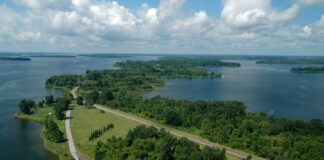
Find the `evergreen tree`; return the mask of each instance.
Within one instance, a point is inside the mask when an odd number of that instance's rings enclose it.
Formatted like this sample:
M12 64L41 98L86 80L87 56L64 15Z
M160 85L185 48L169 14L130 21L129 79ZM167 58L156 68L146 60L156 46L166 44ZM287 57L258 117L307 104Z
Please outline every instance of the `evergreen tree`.
M56 123L54 122L52 118L47 118L45 121L45 131L44 133L46 138L52 142L53 142L57 143L62 141L64 140L63 133L58 127Z

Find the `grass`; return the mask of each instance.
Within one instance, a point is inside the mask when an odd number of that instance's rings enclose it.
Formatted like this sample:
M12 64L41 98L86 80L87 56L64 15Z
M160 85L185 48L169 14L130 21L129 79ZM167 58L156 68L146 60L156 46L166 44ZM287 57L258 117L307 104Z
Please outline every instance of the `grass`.
M61 160L73 160L72 155L71 157L69 150L68 143L67 141L59 143L54 143L48 140L44 137L44 126L41 131L41 136L43 140L45 149L47 150L58 157ZM47 117L49 112L55 113L53 111L53 107L42 107L44 108L40 108L33 113L34 114L27 115L22 113L18 113L13 116L16 118L25 119L29 120L33 120L39 122L43 122L46 118ZM55 120L60 129L64 134L65 136L65 126L64 121Z
M29 120L33 120L39 122L43 122L43 120L45 120L48 115L48 113L52 112L53 114L54 112L53 107L49 107L45 106L47 107L40 108L33 113L29 115L22 113L18 113L13 116L16 118L25 119Z
M131 120L121 117L115 115L107 112L103 113L96 109L87 109L83 106L76 106L71 114L72 119L71 120L71 127L73 139L75 143L77 151L93 159L94 159L95 146L98 141L102 141L104 142L108 139L114 136L117 137L123 137L127 134L129 130L134 128L140 124ZM97 129L100 129L110 123L114 124L114 128L105 132L99 137L91 141L87 140L92 132Z
M119 110L113 110L122 114L127 115L131 117L136 118L140 120L148 122L154 125L158 126L162 128L168 129L168 130L177 132L187 136L193 138L209 143L221 148L226 148L224 149L234 151L237 153L248 156L250 154L240 150L234 149L230 147L226 146L211 142L208 140L198 135L196 135L192 133L188 133L188 131L184 131L180 129L170 126L163 124L160 122L149 119L144 118L144 117L127 113L123 112ZM236 160L240 158L226 154L227 158L230 160ZM254 159L259 160L265 160L265 159L251 154ZM108 109L112 110L112 109L106 106L100 105L98 105ZM194 132L200 133L196 130Z
M105 141L113 136L118 137L123 137L127 134L130 129L132 129L141 124L137 122L124 118L108 112L103 113L96 109L88 109L85 107L74 104L75 108L71 114L70 124L74 141L78 152L91 158L94 159L95 144L99 141ZM144 117L140 115L134 115L122 112L123 111L115 110L114 111L139 119L172 131L175 131L187 136L201 140L229 150L231 150L244 155L248 155L247 153L224 146L211 142L199 136L199 130L193 129L190 130L182 128L175 128L171 126L165 125L160 122L149 119L149 120ZM67 141L60 143L55 143L51 142L44 137L44 127L41 132L41 136L44 141L44 147L53 154L58 156L62 160L68 160L73 159L70 154ZM43 122L50 112L54 113L53 108L46 106L35 110L33 114L28 115L21 113L17 114L13 117L18 118L32 120L40 122ZM110 123L114 124L114 128L108 131L103 133L103 135L99 137L94 140L90 141L88 139L91 133L95 130L100 129ZM65 134L65 126L64 121L55 120L61 131ZM239 160L240 158L227 154L226 155L229 160ZM263 158L253 156L254 159L260 160ZM66 88L65 93L70 93L66 91L68 90ZM109 107L105 107L109 109Z

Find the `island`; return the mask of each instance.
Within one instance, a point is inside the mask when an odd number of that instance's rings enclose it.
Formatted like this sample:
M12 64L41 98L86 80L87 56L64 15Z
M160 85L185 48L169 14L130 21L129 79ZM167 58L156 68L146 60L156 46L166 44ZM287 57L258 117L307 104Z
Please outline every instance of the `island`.
M285 57L281 57L283 58L272 58L264 59L260 60L260 59L255 62L258 64L297 64L314 65L324 65L324 59L323 57L303 58Z
M74 58L77 56L65 55L34 55L29 57L45 58Z
M291 72L306 73L324 73L324 67L305 67L303 68L293 68L290 70Z
M15 61L31 61L31 58L19 57L0 57L0 60Z
M65 75L53 76L46 81L46 86L65 90L65 96L54 99L51 95L41 102L20 102L21 113L17 114L17 118L41 119L45 125L43 133L46 140L61 150L67 149L67 145L64 141L64 130L62 124L65 118L64 114L71 104L74 108L71 114L71 129L78 153L87 157L94 159L189 159L193 157L201 157L201 159L235 159L239 158L254 159L320 159L324 157L322 150L324 145L324 123L319 119L314 119L309 122L284 118L278 118L262 113L254 113L246 110L247 106L243 102L235 101L197 100L177 99L165 98L158 96L150 98L143 98L142 94L161 86L166 85L162 78L221 78L221 74L208 72L205 67L240 67L238 63L223 62L215 58L201 58L163 57L158 60L146 61L133 61L119 62L114 65L120 69L91 70L79 75ZM146 127L140 124L151 125L155 127ZM71 156L65 152L66 158ZM77 99L73 98L76 93ZM49 137L56 137L51 140ZM53 116L48 114L53 112ZM52 123L56 123L57 127Z
M129 57L132 55L128 55L124 54L123 55L119 54L81 54L78 56L93 57L108 58L124 58Z

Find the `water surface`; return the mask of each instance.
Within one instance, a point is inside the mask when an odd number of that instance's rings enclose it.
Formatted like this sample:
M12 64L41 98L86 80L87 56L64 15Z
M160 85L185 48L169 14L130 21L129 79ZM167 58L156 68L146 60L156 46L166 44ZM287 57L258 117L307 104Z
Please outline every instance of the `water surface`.
M289 72L289 69L293 67L302 67L302 65L275 65L257 64L253 61L234 61L242 64L240 68L209 68L209 70L218 73L222 73L222 79L165 79L168 85L151 92L144 95L149 97L159 95L171 98L187 98L193 100L238 100L242 101L248 106L248 110L256 112L264 112L279 117L287 117L295 119L300 119L309 120L315 118L319 118L324 120L324 74L318 74L296 73Z
M40 137L41 124L33 121L14 119L13 115L19 111L17 106L22 98L26 99L41 100L45 98L45 96L52 94L56 96L60 96L63 94L61 90L53 89L48 89L44 87L45 80L53 75L62 74L74 74L83 73L87 70L114 68L113 63L120 61L125 61L126 59L137 60L146 60L155 59L158 57L152 56L131 56L133 57L121 58L95 58L87 57L65 58L33 57L31 61L0 61L0 160L11 160L16 159L33 160L56 159L56 158L44 149L42 140Z

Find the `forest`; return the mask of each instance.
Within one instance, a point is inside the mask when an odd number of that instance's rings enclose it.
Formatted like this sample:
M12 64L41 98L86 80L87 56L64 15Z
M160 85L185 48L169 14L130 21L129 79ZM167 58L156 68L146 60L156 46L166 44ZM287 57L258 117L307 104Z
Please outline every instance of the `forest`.
M293 68L289 71L294 72L309 73L324 73L324 67L305 67L303 68Z
M209 73L203 66L228 67L238 67L239 65L220 61L217 59L202 59L174 58L164 58L155 61L137 62L130 61L122 62L115 64L121 69L117 70L87 71L84 75L70 75L54 76L46 81L46 86L71 88L79 85L83 97L86 99L86 103L93 104L101 104L146 118L197 134L212 141L249 152L268 159L323 159L324 155L324 125L321 119L314 119L309 122L284 118L276 118L270 115L263 113L254 113L246 110L247 106L243 103L238 101L192 101L185 99L173 99L158 97L146 98L142 98L140 94L164 84L163 78L215 78L213 73ZM113 141L122 141L117 139Z
M158 130L153 127L138 126L132 130L130 130L125 138L117 138L113 137L105 142L98 142L96 146L95 155L95 160L103 160L107 159L111 160L130 159L148 159L171 160L222 160L226 159L225 154L225 150L219 150L214 148L208 147L203 147L202 149L195 143L190 141L185 138L176 138L171 135L164 130Z
M259 64L300 64L317 65L322 65L324 64L324 60L323 57L316 57L311 59L305 58L291 58L286 57L282 58L276 58L278 59L272 58L260 60L257 60L256 63Z

